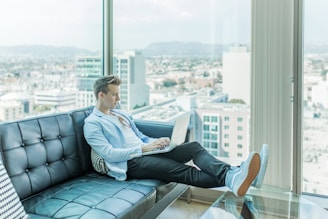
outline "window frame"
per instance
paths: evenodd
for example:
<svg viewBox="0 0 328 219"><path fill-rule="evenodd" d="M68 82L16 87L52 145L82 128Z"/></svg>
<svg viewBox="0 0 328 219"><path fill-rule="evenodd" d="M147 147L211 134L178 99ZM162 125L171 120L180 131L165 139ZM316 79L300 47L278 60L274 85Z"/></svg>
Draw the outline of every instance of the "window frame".
<svg viewBox="0 0 328 219"><path fill-rule="evenodd" d="M264 6L269 7L275 4L281 4L278 6L292 4L293 14L289 15L288 19L292 19L294 22L293 28L292 45L293 52L292 63L287 63L293 66L292 75L291 80L293 84L293 89L292 118L292 134L291 138L292 144L291 148L292 152L292 161L291 169L292 175L291 190L298 194L302 194L302 151L303 147L302 142L302 123L303 109L302 111L303 93L303 12L304 2L303 0L293 1L292 3L288 3L288 1L279 1L279 3L273 2L269 0L251 0L252 13L251 16L253 17L251 34L254 35L254 19L262 19L263 14L254 14L255 9L258 4L264 4ZM113 68L112 58L113 56L113 0L108 1L104 0L104 47L103 52L104 62L104 72L110 73ZM251 144L254 145L261 140L257 135L252 134L254 130L252 129L250 134L252 137ZM255 61L251 59L252 73L254 70L254 65ZM259 150L261 145L251 149ZM266 89L262 87L256 91L261 93L261 89ZM257 43L257 41L252 40L251 44ZM275 65L274 60L270 65ZM256 85L256 82L252 81L253 85ZM263 54L256 54L256 56L260 56ZM229 121L224 117L225 122ZM274 47L276 42L272 42ZM277 21L276 25L280 25ZM252 44L252 48L256 47ZM274 177L282 177L276 175ZM284 151L279 152L284 154ZM277 16L271 14L270 16Z"/></svg>
<svg viewBox="0 0 328 219"><path fill-rule="evenodd" d="M293 103L293 146L292 144L293 152L293 178L292 185L296 194L302 194L303 184L302 180L303 178L302 170L303 162L303 140L302 142L303 136L302 130L303 126L302 122L303 118L303 59L303 52L304 44L303 46L304 39L303 34L304 12L303 14L304 0L294 1L294 19L295 23L294 28L294 54L293 61L294 66L293 79L294 87L293 94L294 92Z"/></svg>

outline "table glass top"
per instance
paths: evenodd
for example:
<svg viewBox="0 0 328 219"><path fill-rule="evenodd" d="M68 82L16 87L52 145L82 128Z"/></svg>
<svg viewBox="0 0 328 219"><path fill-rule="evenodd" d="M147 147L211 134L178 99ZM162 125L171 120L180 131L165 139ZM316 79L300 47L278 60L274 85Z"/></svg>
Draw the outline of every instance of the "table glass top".
<svg viewBox="0 0 328 219"><path fill-rule="evenodd" d="M257 218L265 219L278 218L305 219L328 218L328 211L303 197L289 192L284 192L266 188L265 190L261 189L252 189L243 197L236 197L232 192L228 191L221 195L201 217L203 219L214 219L218 218L222 219L241 218Z"/></svg>

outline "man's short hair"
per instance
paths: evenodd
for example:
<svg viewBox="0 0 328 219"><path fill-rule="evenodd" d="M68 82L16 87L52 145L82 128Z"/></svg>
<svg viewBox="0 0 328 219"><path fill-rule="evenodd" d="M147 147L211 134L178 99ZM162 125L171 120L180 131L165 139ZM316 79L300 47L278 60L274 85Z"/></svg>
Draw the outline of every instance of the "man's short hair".
<svg viewBox="0 0 328 219"><path fill-rule="evenodd" d="M113 75L107 75L109 76L104 76L96 80L93 87L94 91L94 93L97 100L98 98L98 94L99 92L108 93L109 90L108 87L109 84L118 85L122 84L121 83L121 81L117 76Z"/></svg>

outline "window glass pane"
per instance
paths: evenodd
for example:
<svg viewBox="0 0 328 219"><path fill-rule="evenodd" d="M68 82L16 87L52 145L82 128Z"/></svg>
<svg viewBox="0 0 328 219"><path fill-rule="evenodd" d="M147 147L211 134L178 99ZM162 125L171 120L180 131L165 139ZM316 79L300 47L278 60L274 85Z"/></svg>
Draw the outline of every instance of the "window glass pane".
<svg viewBox="0 0 328 219"><path fill-rule="evenodd" d="M102 75L103 4L103 0L68 0L45 1L41 0L28 1L24 0L0 0L0 25L1 29L0 40L0 121L8 121L41 114L66 111L80 107L95 104L91 84L96 76Z"/></svg>
<svg viewBox="0 0 328 219"><path fill-rule="evenodd" d="M218 131L218 126L216 125L212 125L211 127L211 131L216 132Z"/></svg>
<svg viewBox="0 0 328 219"><path fill-rule="evenodd" d="M304 0L304 15L304 71L303 98L304 102L303 115L303 192L328 196L328 117L328 66L328 27L325 20L321 17L326 17L328 6L328 2L323 0Z"/></svg>
<svg viewBox="0 0 328 219"><path fill-rule="evenodd" d="M143 119L173 122L177 116L186 111L192 112L191 124L195 126L194 131L195 140L203 145L209 141L216 144L218 148L212 148L211 152L219 157L228 158L232 160L243 160L247 158L250 139L249 129L250 106L250 62L251 0L236 0L232 1L220 0L169 0L161 1L145 0L141 1L123 0L113 0L113 57L114 61L113 72L128 79L123 82L127 87L125 92L121 91L121 104L123 109L129 111L135 119ZM237 142L245 146L241 150L242 157L237 157ZM125 67L116 60L126 59ZM226 143L230 143L230 147L224 149L223 138ZM223 134L221 129L225 127L230 127ZM237 129L237 125L241 127L242 133ZM134 77L135 81L131 82L130 77ZM204 126L204 123L208 124L216 126ZM237 135L243 135L239 141Z"/></svg>
<svg viewBox="0 0 328 219"><path fill-rule="evenodd" d="M218 137L217 134L212 134L211 137L212 142L213 140L216 141Z"/></svg>
<svg viewBox="0 0 328 219"><path fill-rule="evenodd" d="M203 133L203 139L207 139L206 140L210 139L210 134L208 133Z"/></svg>
<svg viewBox="0 0 328 219"><path fill-rule="evenodd" d="M216 116L212 116L211 118L211 122L217 122L218 121L218 117Z"/></svg>
<svg viewBox="0 0 328 219"><path fill-rule="evenodd" d="M206 141L204 141L203 145L205 148L209 148L210 142Z"/></svg>
<svg viewBox="0 0 328 219"><path fill-rule="evenodd" d="M213 149L217 149L218 144L216 142L212 142L211 147Z"/></svg>

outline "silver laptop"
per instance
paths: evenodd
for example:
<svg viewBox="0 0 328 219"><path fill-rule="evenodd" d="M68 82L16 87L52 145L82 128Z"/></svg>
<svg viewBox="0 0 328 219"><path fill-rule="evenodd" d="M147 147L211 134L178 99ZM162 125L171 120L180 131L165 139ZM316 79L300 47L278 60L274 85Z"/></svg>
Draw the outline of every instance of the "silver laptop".
<svg viewBox="0 0 328 219"><path fill-rule="evenodd" d="M143 151L143 155L149 155L161 153L165 153L170 151L180 144L184 143L186 136L189 124L190 117L190 113L188 112L183 115L179 116L176 120L174 125L171 137L171 140L169 145L161 149L157 149L152 151L144 152Z"/></svg>

